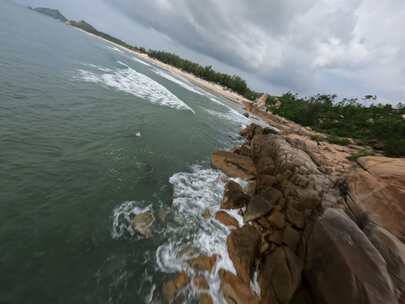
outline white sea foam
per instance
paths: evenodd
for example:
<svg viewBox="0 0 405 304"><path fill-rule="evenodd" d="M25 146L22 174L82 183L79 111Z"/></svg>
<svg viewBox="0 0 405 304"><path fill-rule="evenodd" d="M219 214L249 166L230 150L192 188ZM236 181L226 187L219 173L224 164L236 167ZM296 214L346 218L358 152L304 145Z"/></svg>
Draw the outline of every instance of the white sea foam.
<svg viewBox="0 0 405 304"><path fill-rule="evenodd" d="M217 170L205 169L199 166L193 166L190 173L181 172L174 175L169 180L173 187L173 208L175 213L176 225L168 228L165 236L168 240L157 249L156 256L156 261L160 271L168 273L175 273L183 270L190 274L194 274L194 270L190 268L187 262L190 258L202 255L210 256L215 255L221 256L211 274L206 273L205 275L210 286L210 292L216 303L222 303L220 292L220 281L218 273L220 269L224 269L236 274L235 269L228 254L226 246L226 239L231 231L212 217L209 219L204 219L203 214L209 210L210 214L214 215L220 208L220 202L222 198L225 184L227 177ZM242 217L235 212L229 211L238 221L242 222ZM192 296L193 292L189 295Z"/></svg>
<svg viewBox="0 0 405 304"><path fill-rule="evenodd" d="M221 112L209 109L204 109L205 111L214 116L218 118L223 119L234 122L242 126L249 124L250 120L235 110L228 110L228 112Z"/></svg>
<svg viewBox="0 0 405 304"><path fill-rule="evenodd" d="M195 88L187 81L185 79L181 80L178 78L174 77L160 69L154 68L153 71L157 74L166 79L173 82L190 91L199 95L205 96L206 95Z"/></svg>
<svg viewBox="0 0 405 304"><path fill-rule="evenodd" d="M108 45L104 46L108 49L121 53L123 53L123 51L117 47Z"/></svg>
<svg viewBox="0 0 405 304"><path fill-rule="evenodd" d="M151 210L151 205L149 205L144 202L128 201L123 203L119 206L114 209L113 212L112 238L117 239L130 235L128 236L134 236L135 232L131 224L133 217L138 214L146 212Z"/></svg>
<svg viewBox="0 0 405 304"><path fill-rule="evenodd" d="M150 67L152 66L148 63L142 60L135 56L133 56L132 59L137 62Z"/></svg>
<svg viewBox="0 0 405 304"><path fill-rule="evenodd" d="M125 67L125 68L112 71L106 71L103 73L97 73L81 69L80 68L78 78L88 82L99 83L133 95L141 98L146 99L152 103L180 110L188 110L194 113L194 110L163 86L145 75L137 72L126 64L118 60L119 64Z"/></svg>

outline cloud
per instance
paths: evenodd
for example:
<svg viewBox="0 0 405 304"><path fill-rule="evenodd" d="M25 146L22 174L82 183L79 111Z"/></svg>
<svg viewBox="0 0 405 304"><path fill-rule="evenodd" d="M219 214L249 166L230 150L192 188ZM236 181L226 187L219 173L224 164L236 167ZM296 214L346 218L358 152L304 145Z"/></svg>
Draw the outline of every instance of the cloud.
<svg viewBox="0 0 405 304"><path fill-rule="evenodd" d="M302 92L335 91L344 95L351 94L377 93L388 97L405 98L405 82L403 52L405 40L400 32L405 26L405 7L400 0L383 1L369 0L286 0L282 1L258 0L212 0L198 1L176 0L116 0L113 4L130 17L155 30L165 34L178 43L201 54L205 55L259 77L265 81L282 87ZM340 88L337 83L352 83L347 89ZM377 81L379 74L385 77L381 82Z"/></svg>

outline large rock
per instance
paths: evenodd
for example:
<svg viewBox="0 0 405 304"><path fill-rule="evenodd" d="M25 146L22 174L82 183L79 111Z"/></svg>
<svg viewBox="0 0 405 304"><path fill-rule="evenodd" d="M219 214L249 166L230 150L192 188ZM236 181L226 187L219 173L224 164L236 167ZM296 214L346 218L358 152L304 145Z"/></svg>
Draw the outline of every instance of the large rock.
<svg viewBox="0 0 405 304"><path fill-rule="evenodd" d="M246 206L250 199L250 197L244 193L240 185L232 180L227 182L225 186L223 199L221 203L221 209L239 209Z"/></svg>
<svg viewBox="0 0 405 304"><path fill-rule="evenodd" d="M252 197L248 205L246 212L244 216L244 221L247 222L255 220L260 218L266 215L271 212L272 208L272 207L271 203L263 198L263 197L256 195L257 196Z"/></svg>
<svg viewBox="0 0 405 304"><path fill-rule="evenodd" d="M152 212L148 211L145 211L147 212L136 214L134 217L132 221L132 228L146 238L150 238L152 235L152 231L151 229L153 224L155 220L155 218Z"/></svg>
<svg viewBox="0 0 405 304"><path fill-rule="evenodd" d="M391 277L396 288L396 293L400 303L405 303L405 245L401 241L388 231L383 228L376 225L369 224L365 230L366 234L374 245L379 251L383 257L387 264L387 268Z"/></svg>
<svg viewBox="0 0 405 304"><path fill-rule="evenodd" d="M405 159L398 160L380 157L368 157L358 160L366 170L358 168L350 173L346 178L350 199L367 214L372 221L385 228L399 238L403 242L405 242L405 180Z"/></svg>
<svg viewBox="0 0 405 304"><path fill-rule="evenodd" d="M215 216L215 219L220 222L224 225L232 229L239 228L239 222L233 217L226 212L222 211L218 211Z"/></svg>
<svg viewBox="0 0 405 304"><path fill-rule="evenodd" d="M251 290L248 284L244 282L238 277L231 273L222 269L218 272L221 280L221 287L220 287L224 297L227 303L238 304L259 304L259 300L255 294Z"/></svg>
<svg viewBox="0 0 405 304"><path fill-rule="evenodd" d="M237 230L233 230L227 239L227 246L229 255L239 276L245 283L249 284L253 274L254 270L255 260L259 252L260 248L260 244L261 238L259 233L255 227L249 225L245 225L245 226Z"/></svg>
<svg viewBox="0 0 405 304"><path fill-rule="evenodd" d="M290 303L290 302L301 283L301 276L303 268L303 262L287 247L279 247L265 258L264 264L261 268L259 276L260 286L261 286L263 303L286 304Z"/></svg>
<svg viewBox="0 0 405 304"><path fill-rule="evenodd" d="M236 177L244 179L249 179L253 178L256 174L256 169L254 164L250 157L239 155L235 153L224 151L215 151L212 156L212 166L217 169L221 170L227 175L231 177Z"/></svg>
<svg viewBox="0 0 405 304"><path fill-rule="evenodd" d="M175 278L167 282L163 285L163 290L162 290L165 302L166 303L172 303L176 296L178 292L182 289L189 283L189 279L188 275L184 272L181 272L177 274Z"/></svg>
<svg viewBox="0 0 405 304"><path fill-rule="evenodd" d="M305 270L306 280L317 303L338 304L393 304L397 303L392 282L387 270L386 263L381 255L362 231L358 227L344 212L333 209L327 209L321 217L314 223L312 232L307 241L307 250Z"/></svg>
<svg viewBox="0 0 405 304"><path fill-rule="evenodd" d="M213 269L219 257L218 255L215 255L211 256L201 256L194 258L189 261L189 265L194 269L198 271L206 271L210 273Z"/></svg>

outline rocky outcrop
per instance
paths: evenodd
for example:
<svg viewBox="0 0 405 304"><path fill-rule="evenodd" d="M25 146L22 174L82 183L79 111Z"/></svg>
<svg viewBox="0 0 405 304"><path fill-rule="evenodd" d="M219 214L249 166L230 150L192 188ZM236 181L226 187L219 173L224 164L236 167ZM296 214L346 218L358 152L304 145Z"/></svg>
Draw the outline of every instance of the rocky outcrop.
<svg viewBox="0 0 405 304"><path fill-rule="evenodd" d="M238 304L259 304L259 299L251 290L249 284L244 283L239 277L229 272L222 269L219 274L221 281L221 291L227 303Z"/></svg>
<svg viewBox="0 0 405 304"><path fill-rule="evenodd" d="M244 226L231 231L227 241L228 253L236 270L237 275L221 270L221 289L227 303L296 303L333 304L341 303L352 304L403 303L405 270L403 237L404 211L403 199L405 180L402 161L391 159L388 166L381 165L388 159L376 158L359 159L360 167L353 169L354 163L346 158L353 153L353 148L322 143L309 139L312 133L299 128L300 132L293 132L282 129L280 135L272 129L252 124L240 132L246 139L246 143L232 153L219 152L214 154L212 163L227 174L248 179L248 183L244 190L233 181L226 185L221 208L238 209L244 220ZM255 271L259 282L261 294L257 296L250 287Z"/></svg>
<svg viewBox="0 0 405 304"><path fill-rule="evenodd" d="M377 304L381 303L392 304L397 303L392 282L387 270L386 263L381 255L355 223L343 212L335 209L327 209L324 214L315 221L311 234L307 241L305 273L308 283L311 287L311 291L318 303L327 303L336 304L344 303L348 304L363 303Z"/></svg>
<svg viewBox="0 0 405 304"><path fill-rule="evenodd" d="M166 303L172 303L176 296L179 291L185 287L189 283L189 279L188 275L184 272L180 272L182 273L177 274L175 278L167 282L163 285L163 294L165 302Z"/></svg>
<svg viewBox="0 0 405 304"><path fill-rule="evenodd" d="M260 236L258 232L254 226L246 225L239 229L232 231L227 240L227 246L229 255L241 280L248 284L252 278L256 259L257 258L260 246Z"/></svg>
<svg viewBox="0 0 405 304"><path fill-rule="evenodd" d="M287 304L290 302L301 283L301 275L303 268L303 262L287 247L279 247L265 258L260 274L260 284L262 292L262 299L264 303Z"/></svg>
<svg viewBox="0 0 405 304"><path fill-rule="evenodd" d="M190 267L198 271L206 271L210 273L213 269L219 257L216 255L212 255L214 256L201 256L194 258L191 260L189 262Z"/></svg>
<svg viewBox="0 0 405 304"><path fill-rule="evenodd" d="M239 209L245 207L249 201L250 197L244 193L241 186L237 183L231 180L227 182L225 186L223 199L221 203L221 209Z"/></svg>
<svg viewBox="0 0 405 304"><path fill-rule="evenodd" d="M222 170L226 174L231 177L237 177L245 179L250 179L254 177L256 173L256 169L253 162L249 157L240 155L235 153L224 151L218 151L213 153L211 162L213 167Z"/></svg>
<svg viewBox="0 0 405 304"><path fill-rule="evenodd" d="M346 177L347 182L349 198L353 204L367 214L372 221L388 230L404 242L405 236L405 159L397 159L382 157L365 157L358 160L361 167L354 170Z"/></svg>

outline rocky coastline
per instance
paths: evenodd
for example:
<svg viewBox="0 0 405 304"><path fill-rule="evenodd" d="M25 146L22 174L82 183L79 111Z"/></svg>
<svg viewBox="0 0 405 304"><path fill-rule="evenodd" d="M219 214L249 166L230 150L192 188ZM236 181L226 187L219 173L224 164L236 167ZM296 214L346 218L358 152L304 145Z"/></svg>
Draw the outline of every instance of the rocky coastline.
<svg viewBox="0 0 405 304"><path fill-rule="evenodd" d="M252 124L239 132L245 140L244 144L230 151L216 151L212 156L212 167L220 170L230 177L243 181L243 186L231 179L226 184L219 212L211 216L231 230L226 242L229 256L235 268L235 273L222 269L218 270L220 281L220 290L225 303L274 303L278 304L299 303L376 303L405 303L405 248L404 242L405 184L405 159L394 159L377 156L364 157L354 162L346 159L357 147L343 147L318 143L295 128L286 128L280 131ZM200 293L200 303L214 303L206 280L202 274L191 277L183 271L162 286L162 293L167 303L177 303L176 296L179 291L189 285ZM206 257L202 256L189 261L190 266L199 273L211 273L219 256ZM226 210L236 210L243 219L243 226Z"/></svg>

